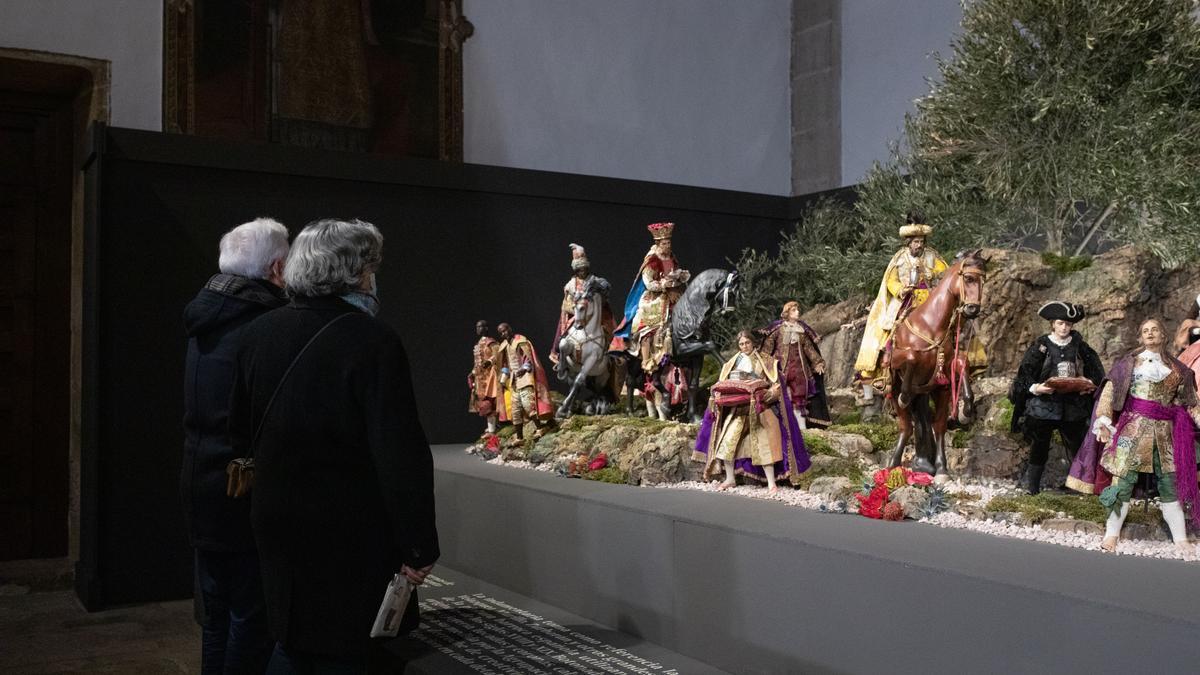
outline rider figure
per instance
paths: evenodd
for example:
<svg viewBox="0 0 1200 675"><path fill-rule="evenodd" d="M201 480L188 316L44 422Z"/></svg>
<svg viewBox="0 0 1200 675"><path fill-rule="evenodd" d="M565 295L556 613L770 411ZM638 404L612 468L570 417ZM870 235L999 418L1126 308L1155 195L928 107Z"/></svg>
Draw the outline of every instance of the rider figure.
<svg viewBox="0 0 1200 675"><path fill-rule="evenodd" d="M655 243L646 255L626 301L625 318L616 333L618 337L629 338L628 354L639 358L646 379L647 408L651 416L658 414L666 417L663 393L651 385L654 375L666 357L671 353L670 314L690 278L690 272L680 267L672 252L671 239L675 225L669 222L651 224L647 227Z"/></svg>
<svg viewBox="0 0 1200 675"><path fill-rule="evenodd" d="M858 380L862 382L864 400L872 399L871 383L878 382L877 387L885 384L889 370L888 355L890 337L896 323L901 322L909 312L927 299L930 291L947 268L947 264L937 251L926 246L926 239L932 232L932 227L926 223L923 213L914 210L907 213L905 225L900 228L899 233L906 245L894 254L886 269L876 298L870 310L861 346L854 366Z"/></svg>
<svg viewBox="0 0 1200 675"><path fill-rule="evenodd" d="M559 344L569 329L574 318L577 296L583 292L587 284L593 277L584 247L571 242L570 246L572 253L571 267L574 275L564 285L559 319L551 350L548 357L552 363L559 364ZM608 304L604 302L602 322L605 332L603 344L607 346L612 340L615 324L612 312Z"/></svg>

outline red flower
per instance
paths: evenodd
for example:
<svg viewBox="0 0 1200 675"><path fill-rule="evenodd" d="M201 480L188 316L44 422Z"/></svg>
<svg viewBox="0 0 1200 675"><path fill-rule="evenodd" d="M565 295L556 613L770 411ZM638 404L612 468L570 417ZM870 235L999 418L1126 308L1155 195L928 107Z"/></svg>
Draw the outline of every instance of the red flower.
<svg viewBox="0 0 1200 675"><path fill-rule="evenodd" d="M495 451L499 449L500 445L500 437L494 434L489 434L486 438L485 445L486 449L490 451Z"/></svg>
<svg viewBox="0 0 1200 675"><path fill-rule="evenodd" d="M898 502L890 502L883 508L882 519L890 521L898 521L903 520L905 516L903 508Z"/></svg>
<svg viewBox="0 0 1200 675"><path fill-rule="evenodd" d="M930 474L922 472L908 472L908 484L912 485L927 486L932 484L934 478Z"/></svg>
<svg viewBox="0 0 1200 675"><path fill-rule="evenodd" d="M870 518L879 519L883 517L883 510L888 498L888 490L886 486L882 485L878 485L872 489L869 495L865 496L858 494L854 495L860 504L859 513L862 515Z"/></svg>
<svg viewBox="0 0 1200 675"><path fill-rule="evenodd" d="M588 471L596 471L605 468L608 464L606 454L602 452L592 459L588 465Z"/></svg>
<svg viewBox="0 0 1200 675"><path fill-rule="evenodd" d="M873 474L873 484L876 486L885 486L887 479L891 469L884 468L877 471Z"/></svg>

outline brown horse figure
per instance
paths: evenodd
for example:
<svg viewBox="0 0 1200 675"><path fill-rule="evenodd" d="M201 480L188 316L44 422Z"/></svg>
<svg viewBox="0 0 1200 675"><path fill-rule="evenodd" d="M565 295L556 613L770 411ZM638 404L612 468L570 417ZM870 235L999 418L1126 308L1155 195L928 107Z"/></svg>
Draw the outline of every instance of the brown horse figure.
<svg viewBox="0 0 1200 675"><path fill-rule="evenodd" d="M982 302L987 259L982 257L980 249L962 254L948 269L927 300L895 325L891 340L890 364L892 371L890 393L895 403L900 433L888 466L899 466L906 445L916 429L916 455L911 468L936 475L946 471L945 435L952 413L959 417L959 410L951 410L954 406L971 410L971 402L966 355L970 329L964 330L964 322L978 315Z"/></svg>

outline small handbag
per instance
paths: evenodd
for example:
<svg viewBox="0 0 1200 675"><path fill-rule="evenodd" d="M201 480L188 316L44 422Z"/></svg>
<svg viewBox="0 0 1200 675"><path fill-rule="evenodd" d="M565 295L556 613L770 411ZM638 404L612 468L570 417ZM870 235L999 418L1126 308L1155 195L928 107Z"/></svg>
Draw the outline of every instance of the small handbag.
<svg viewBox="0 0 1200 675"><path fill-rule="evenodd" d="M227 480L226 493L228 497L239 498L248 493L253 484L254 468L254 461L252 457L234 459L226 466Z"/></svg>
<svg viewBox="0 0 1200 675"><path fill-rule="evenodd" d="M274 401L291 371L303 355L318 337L335 322L353 312L347 312L334 317L317 331L304 346L288 366L268 401L251 442L251 456L242 458L236 458L229 462L226 467L227 479L226 493L228 497L239 498L249 493L253 485L255 466L253 455L255 446Z"/></svg>

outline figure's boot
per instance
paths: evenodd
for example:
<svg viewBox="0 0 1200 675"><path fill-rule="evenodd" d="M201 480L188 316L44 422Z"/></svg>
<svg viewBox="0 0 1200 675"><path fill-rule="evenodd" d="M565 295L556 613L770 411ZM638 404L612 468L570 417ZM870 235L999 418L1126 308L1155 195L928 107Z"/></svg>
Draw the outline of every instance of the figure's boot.
<svg viewBox="0 0 1200 675"><path fill-rule="evenodd" d="M1030 464L1027 468L1025 476L1022 482L1021 488L1029 494L1035 495L1041 492L1041 481L1045 465L1038 465Z"/></svg>
<svg viewBox="0 0 1200 675"><path fill-rule="evenodd" d="M1102 550L1115 553L1121 529L1130 509L1130 504L1126 502L1121 505L1119 512L1112 512L1108 517L1106 524L1105 535L1101 545Z"/></svg>
<svg viewBox="0 0 1200 675"><path fill-rule="evenodd" d="M1178 501L1174 501L1160 504L1164 519L1167 523L1170 530L1173 542L1186 559L1194 559L1196 555L1196 550L1188 541L1185 515L1181 505Z"/></svg>
<svg viewBox="0 0 1200 675"><path fill-rule="evenodd" d="M497 431L497 415L491 415L487 417L487 433L491 434L495 434Z"/></svg>
<svg viewBox="0 0 1200 675"><path fill-rule="evenodd" d="M657 407L660 419L665 421L670 419L670 408L665 394L657 389L654 389L654 400Z"/></svg>
<svg viewBox="0 0 1200 675"><path fill-rule="evenodd" d="M803 413L799 410L793 409L792 413L800 429L803 430L807 429L806 419Z"/></svg>

